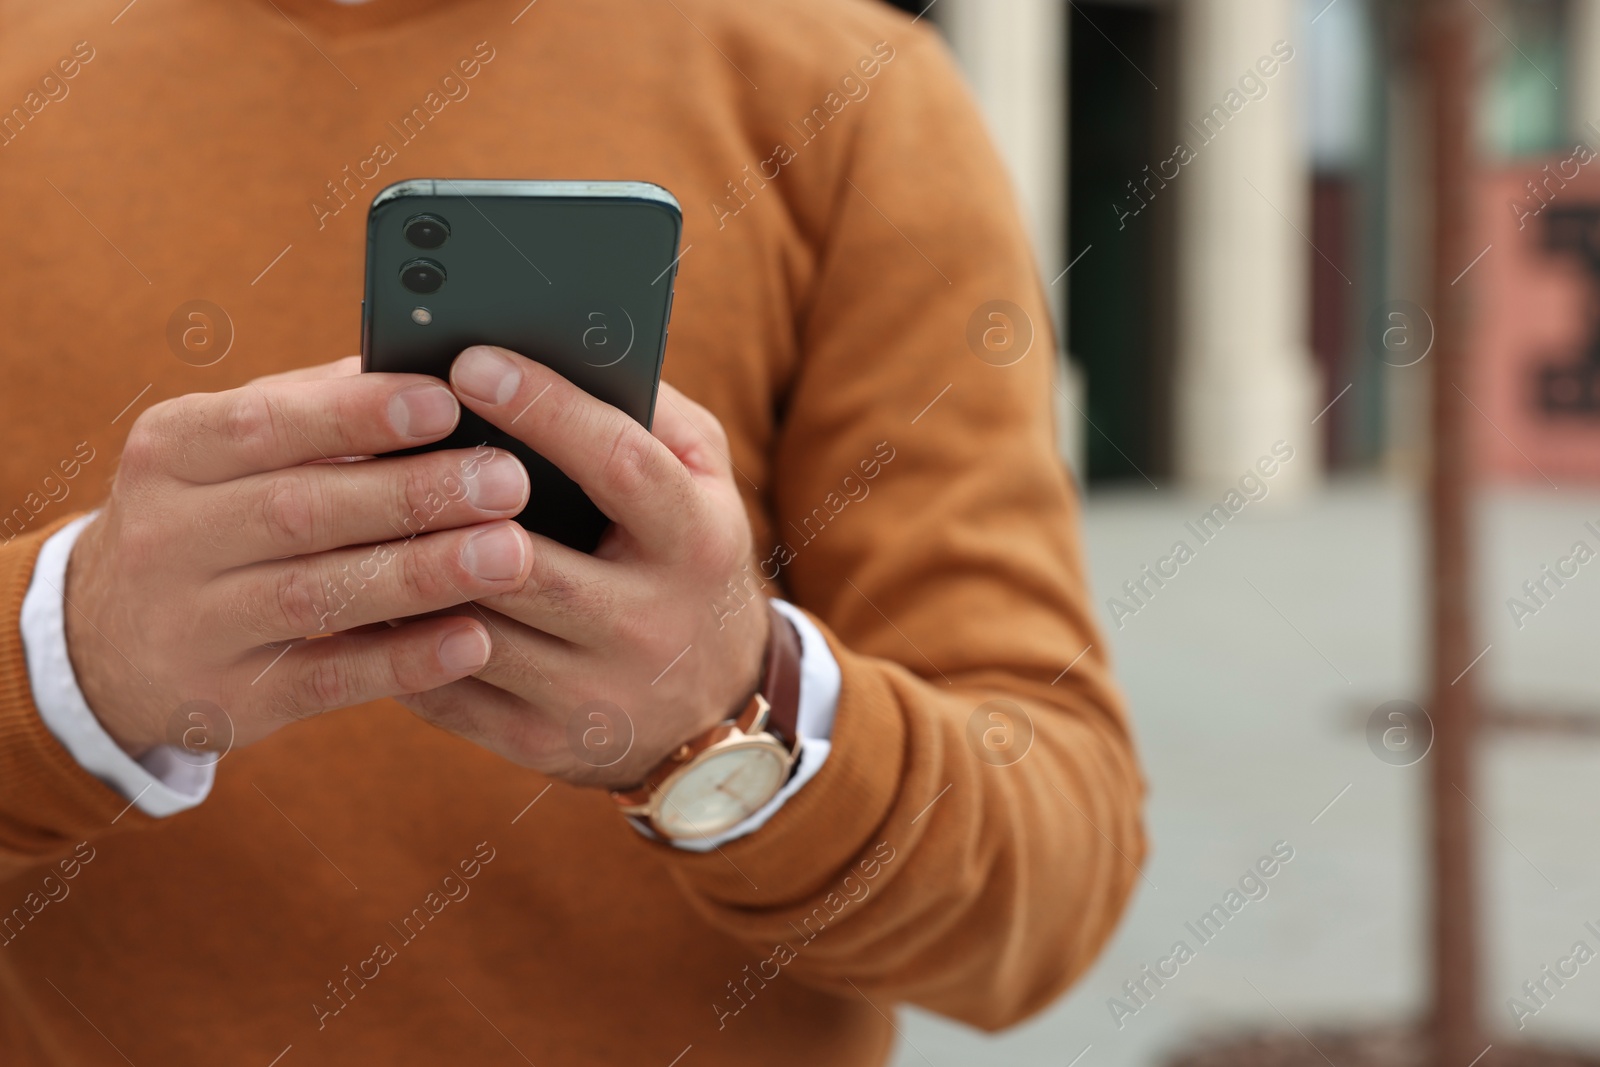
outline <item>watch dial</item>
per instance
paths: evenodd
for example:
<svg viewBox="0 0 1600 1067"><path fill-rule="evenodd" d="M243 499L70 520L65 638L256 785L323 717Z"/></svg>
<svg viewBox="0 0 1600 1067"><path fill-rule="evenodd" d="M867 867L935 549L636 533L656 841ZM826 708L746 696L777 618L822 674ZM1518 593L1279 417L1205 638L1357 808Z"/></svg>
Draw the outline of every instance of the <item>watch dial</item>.
<svg viewBox="0 0 1600 1067"><path fill-rule="evenodd" d="M657 814L656 821L663 831L677 838L709 837L731 828L766 804L777 794L783 783L784 761L768 747L735 749L709 758L673 782Z"/></svg>

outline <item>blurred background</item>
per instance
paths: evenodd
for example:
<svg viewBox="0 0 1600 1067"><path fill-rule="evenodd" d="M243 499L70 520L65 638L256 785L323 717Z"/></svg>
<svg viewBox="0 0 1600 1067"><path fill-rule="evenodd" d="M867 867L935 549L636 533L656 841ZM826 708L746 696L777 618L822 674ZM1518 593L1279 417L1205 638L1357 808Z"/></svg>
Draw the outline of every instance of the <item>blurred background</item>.
<svg viewBox="0 0 1600 1067"><path fill-rule="evenodd" d="M1135 902L1106 954L1065 999L1023 1028L992 1038L913 1011L903 1015L897 1064L1155 1065L1189 1052L1209 1034L1415 1023L1428 1006L1426 751L1399 757L1368 729L1388 701L1427 701L1425 498L1432 340L1428 115L1417 4L1369 0L911 0L897 5L937 25L964 67L1012 172L1057 320L1062 454L1082 485L1090 577L1147 762L1152 849ZM1469 454L1475 476L1473 602L1481 655L1469 665L1484 717L1472 807L1482 889L1480 1006L1488 1042L1534 1041L1600 1052L1600 965L1571 962L1576 943L1600 944L1600 685L1594 649L1600 597L1600 437L1600 0L1475 0L1471 248L1482 251L1447 270L1470 296L1470 352L1452 385L1471 406ZM1287 844L1294 856L1218 931L1193 927L1258 860ZM1193 958L1163 965L1181 939ZM1577 973L1552 985L1541 968ZM1143 968L1177 975L1152 984Z"/></svg>

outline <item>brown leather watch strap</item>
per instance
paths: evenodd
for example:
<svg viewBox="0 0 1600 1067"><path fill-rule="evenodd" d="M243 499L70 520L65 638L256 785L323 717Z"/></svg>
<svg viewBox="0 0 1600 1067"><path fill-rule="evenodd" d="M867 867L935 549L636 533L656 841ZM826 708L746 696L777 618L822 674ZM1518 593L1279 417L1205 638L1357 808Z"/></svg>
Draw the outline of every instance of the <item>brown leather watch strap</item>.
<svg viewBox="0 0 1600 1067"><path fill-rule="evenodd" d="M770 705L768 727L793 752L798 735L798 723L802 650L799 635L792 623L768 601L767 606L771 621L771 633L760 691Z"/></svg>

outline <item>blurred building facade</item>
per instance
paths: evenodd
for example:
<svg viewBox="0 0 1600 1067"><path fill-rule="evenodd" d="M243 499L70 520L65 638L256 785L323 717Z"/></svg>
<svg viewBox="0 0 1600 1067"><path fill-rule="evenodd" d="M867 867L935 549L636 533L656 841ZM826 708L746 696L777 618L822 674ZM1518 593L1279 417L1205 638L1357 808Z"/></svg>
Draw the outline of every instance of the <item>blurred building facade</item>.
<svg viewBox="0 0 1600 1067"><path fill-rule="evenodd" d="M1014 174L1058 318L1066 357L1065 450L1089 483L1175 484L1200 489L1233 482L1279 439L1297 451L1274 488L1306 488L1330 471L1417 472L1425 458L1427 372L1426 212L1419 198L1427 164L1412 4L1401 0L935 0L908 0L899 5L938 23L963 64ZM1600 152L1600 0L1482 0L1480 141L1486 173L1504 177L1567 159L1580 139ZM1496 408L1485 407L1485 444L1546 433L1554 452L1600 444L1600 412L1553 412L1521 368L1462 385L1494 393ZM1514 255L1494 268L1494 287L1473 293L1486 318L1517 316ZM1597 287L1574 277L1570 313L1584 319L1569 347L1587 343ZM1507 206L1485 191L1483 245ZM1497 366L1522 357L1497 349L1481 357ZM1531 452L1523 475L1544 469ZM1515 479L1516 462L1493 468ZM1576 259L1560 269L1584 274Z"/></svg>

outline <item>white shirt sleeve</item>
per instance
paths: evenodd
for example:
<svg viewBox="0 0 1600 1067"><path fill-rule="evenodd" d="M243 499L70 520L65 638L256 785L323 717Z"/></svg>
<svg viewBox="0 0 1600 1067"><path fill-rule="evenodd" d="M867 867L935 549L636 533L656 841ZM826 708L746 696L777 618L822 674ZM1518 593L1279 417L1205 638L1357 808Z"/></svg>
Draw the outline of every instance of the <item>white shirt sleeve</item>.
<svg viewBox="0 0 1600 1067"><path fill-rule="evenodd" d="M800 690L797 729L802 745L797 769L776 797L741 823L714 837L673 841L674 846L688 851L705 852L751 833L766 823L784 803L816 775L831 752L831 736L842 684L841 671L823 635L805 614L783 600L773 600L774 607L794 624L802 645ZM632 821L648 834L654 834L636 819Z"/></svg>
<svg viewBox="0 0 1600 1067"><path fill-rule="evenodd" d="M65 632L65 576L71 549L92 515L81 516L55 533L42 545L21 610L21 630L33 698L44 724L86 771L110 785L144 813L162 818L198 805L210 793L215 774L214 760L174 746L161 746L135 761L110 737L87 704L70 663Z"/></svg>

